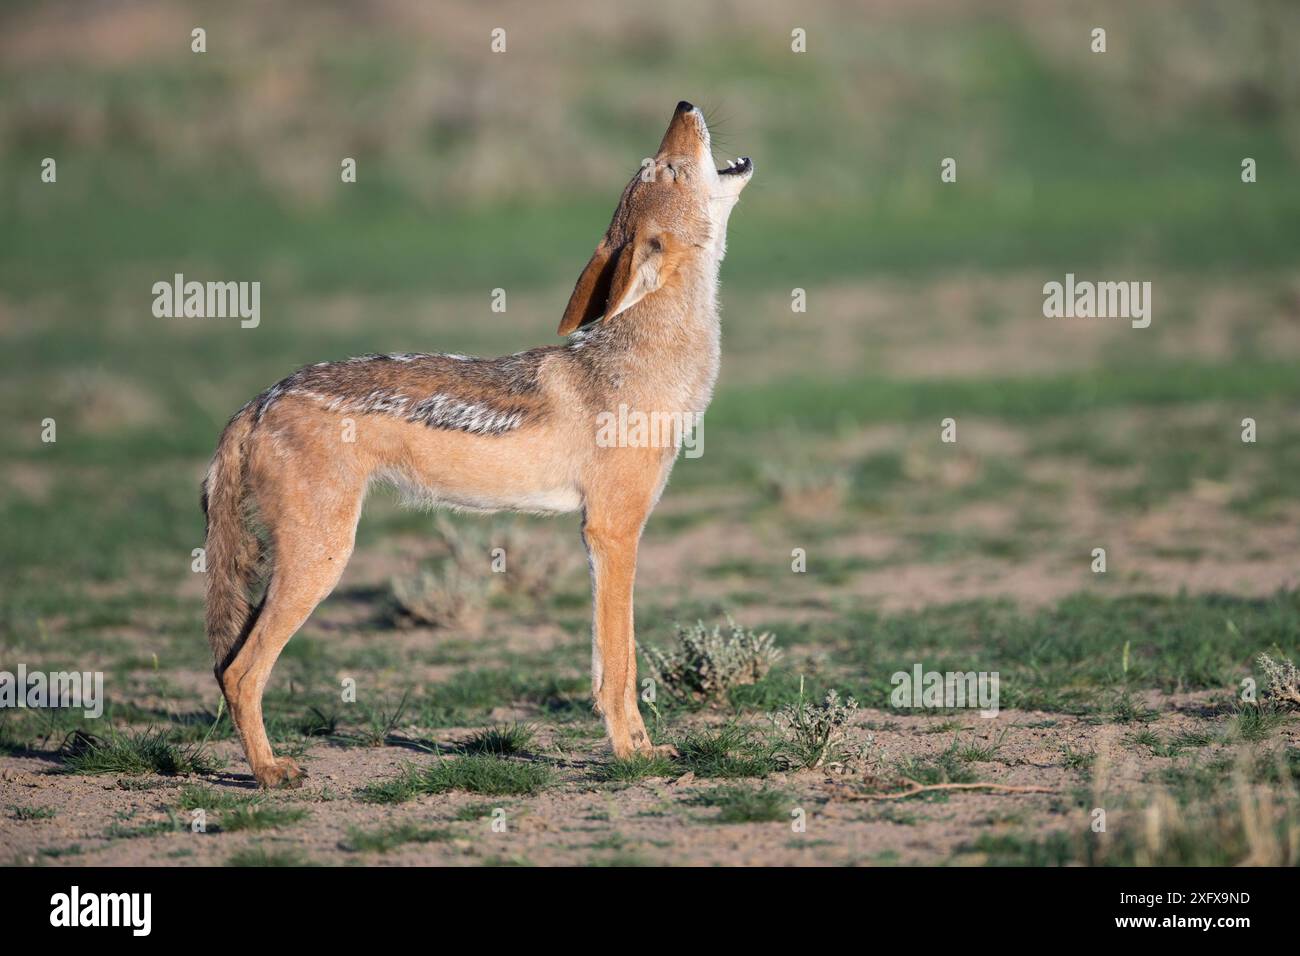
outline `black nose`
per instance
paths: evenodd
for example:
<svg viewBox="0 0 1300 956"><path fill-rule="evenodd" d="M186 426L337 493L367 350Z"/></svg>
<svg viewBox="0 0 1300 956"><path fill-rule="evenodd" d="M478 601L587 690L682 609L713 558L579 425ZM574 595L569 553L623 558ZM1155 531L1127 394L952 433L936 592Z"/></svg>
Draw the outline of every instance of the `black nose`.
<svg viewBox="0 0 1300 956"><path fill-rule="evenodd" d="M696 108L689 102L684 100L678 102L676 109L676 113L690 112Z"/></svg>

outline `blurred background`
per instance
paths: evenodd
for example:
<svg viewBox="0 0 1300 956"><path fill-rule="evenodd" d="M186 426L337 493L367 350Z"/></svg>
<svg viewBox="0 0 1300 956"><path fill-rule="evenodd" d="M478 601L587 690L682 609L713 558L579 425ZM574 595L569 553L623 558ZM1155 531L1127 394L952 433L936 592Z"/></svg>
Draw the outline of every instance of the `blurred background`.
<svg viewBox="0 0 1300 956"><path fill-rule="evenodd" d="M171 602L188 628L199 611L188 553L202 542L197 485L224 420L249 397L302 364L374 351L507 352L546 342L628 176L655 146L677 99L704 104L714 125L717 158L752 155L759 171L734 217L723 276L724 368L701 459L681 463L648 540L648 581L693 587L663 601L772 600L792 546L815 546L821 577L793 603L850 599L887 607L994 594L1034 603L1092 587L1268 592L1294 581L1300 325L1300 189L1295 170L1300 141L1300 9L1289 3L778 2L611 4L400 2L199 4L142 2L7 2L0 31L0 395L3 399L0 572L6 625L21 638L55 617L102 614L123 593L121 619L138 626L141 597ZM1153 282L1154 324L1139 332L1121 320L1045 320L1041 286L1065 276ZM260 325L153 317L151 285L179 271L190 278L262 282ZM429 517L402 513L381 496L362 525L362 546L382 532L428 530ZM1111 547L1108 577L1087 571L1092 547ZM958 445L938 444L940 419L959 421ZM1260 443L1241 444L1240 419L1259 420ZM358 183L340 183L341 158L357 159ZM57 185L40 182L42 158L57 159ZM939 182L942 158L957 159L957 183ZM58 421L57 445L40 443L43 418ZM1092 27L1107 29L1107 52L1090 52ZM1259 183L1241 183L1240 162L1257 161ZM493 28L506 29L507 53L489 52ZM190 52L192 28L206 29L207 53ZM807 30L807 53L791 53L792 28ZM807 313L790 311L792 289L806 289ZM507 290L508 311L489 310L496 287Z"/></svg>

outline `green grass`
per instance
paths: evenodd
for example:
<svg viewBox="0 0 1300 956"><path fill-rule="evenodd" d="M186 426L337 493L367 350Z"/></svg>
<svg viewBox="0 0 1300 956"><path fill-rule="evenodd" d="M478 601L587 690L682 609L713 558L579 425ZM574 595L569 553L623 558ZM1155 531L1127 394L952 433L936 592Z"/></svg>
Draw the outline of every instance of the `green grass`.
<svg viewBox="0 0 1300 956"><path fill-rule="evenodd" d="M65 857L78 856L85 852L83 847L79 844L45 847L37 850L41 857L52 859L57 859Z"/></svg>
<svg viewBox="0 0 1300 956"><path fill-rule="evenodd" d="M221 812L240 809L263 803L268 799L267 795L259 791L250 792L233 790L221 790L205 786L188 785L182 788L177 805L179 809L188 811L198 809L208 812Z"/></svg>
<svg viewBox="0 0 1300 956"><path fill-rule="evenodd" d="M1138 724L1153 721L1158 718L1159 714L1136 699L1126 690L1114 695L1114 699L1109 709L1108 717L1112 721L1119 724Z"/></svg>
<svg viewBox="0 0 1300 956"><path fill-rule="evenodd" d="M676 745L679 752L679 761L684 771L688 770L703 778L726 778L763 777L778 770L778 762L773 744L761 739L753 730L736 725L730 725L716 730L701 730L688 732Z"/></svg>
<svg viewBox="0 0 1300 956"><path fill-rule="evenodd" d="M276 801L268 794L258 791L250 793L218 790L208 787L188 786L183 788L177 806L182 811L202 810L206 813L215 814L215 819L208 820L208 832L258 831L285 827L301 821L310 815L306 807L288 805Z"/></svg>
<svg viewBox="0 0 1300 956"><path fill-rule="evenodd" d="M232 854L227 860L225 865L232 867L299 867L313 865L302 851L294 849L269 849L258 845Z"/></svg>
<svg viewBox="0 0 1300 956"><path fill-rule="evenodd" d="M983 834L959 848L958 853L984 853L988 865L1035 866L1087 865L1092 866L1204 866L1227 867L1252 862L1258 865L1295 865L1297 823L1292 810L1261 821L1247 821L1234 799L1206 797L1179 801L1179 815L1171 819L1166 809L1159 837L1153 841L1142 813L1134 809L1123 815L1112 813L1106 834L1093 833L1086 825L1042 835L1027 833Z"/></svg>
<svg viewBox="0 0 1300 956"><path fill-rule="evenodd" d="M125 820L114 822L103 832L106 839L137 839L188 831L188 821L180 816L169 810L165 819L156 820L132 826Z"/></svg>
<svg viewBox="0 0 1300 956"><path fill-rule="evenodd" d="M217 766L203 748L195 745L178 745L167 740L163 731L151 729L132 733L110 731L106 737L81 737L79 748L65 757L63 767L66 772L81 774L107 774L112 773L135 774L187 775L213 772Z"/></svg>
<svg viewBox="0 0 1300 956"><path fill-rule="evenodd" d="M552 713L564 713L589 708L590 682L585 679L557 676L553 667L528 671L507 669L471 669L458 674L455 680L430 687L426 695L414 704L412 719L421 726L440 727L462 726L479 721L494 708L515 703L526 703L538 706Z"/></svg>
<svg viewBox="0 0 1300 956"><path fill-rule="evenodd" d="M378 705L366 704L363 709L363 720L360 732L355 737L356 742L363 746L380 747L388 743L395 730L401 723L409 702L409 692L405 692L396 703L384 702Z"/></svg>
<svg viewBox="0 0 1300 956"><path fill-rule="evenodd" d="M496 803L472 803L459 808L453 815L452 819L458 822L476 822L491 817L498 807Z"/></svg>
<svg viewBox="0 0 1300 956"><path fill-rule="evenodd" d="M448 841L452 836L452 831L445 829L428 828L408 823L392 825L368 830L349 826L346 839L340 842L339 847L347 852L358 853L372 852L383 854L407 844L422 844Z"/></svg>
<svg viewBox="0 0 1300 956"><path fill-rule="evenodd" d="M1093 832L1088 821L1075 817L1068 828L1044 835L1022 832L984 834L961 847L956 854L980 853L993 865L1194 866L1295 865L1300 822L1295 813L1296 782L1300 777L1300 751L1292 747L1266 747L1241 739L1230 749L1210 746L1216 742L1208 732L1198 731L1162 738L1145 728L1131 735L1131 741L1173 761L1151 773L1143 787L1132 793L1101 796L1108 817L1105 832ZM1074 813L1089 813L1095 798L1085 791L1074 798Z"/></svg>
<svg viewBox="0 0 1300 956"><path fill-rule="evenodd" d="M938 422L958 409L964 417L1031 423L1067 416L1078 424L1090 413L1116 408L1157 407L1193 402L1240 402L1273 398L1293 400L1300 396L1300 384L1289 363L1268 360L1205 364L1182 363L1149 358L1139 367L1109 365L1048 375L910 380L872 374L855 377L821 377L765 383L762 387L736 387L720 393L709 408L710 425L719 430L753 432L796 421L802 429L827 430L882 422ZM1241 447L1229 421L1221 434L1226 447Z"/></svg>
<svg viewBox="0 0 1300 956"><path fill-rule="evenodd" d="M57 811L51 807L37 807L22 805L10 804L8 808L13 819L20 821L30 821L50 819L54 817Z"/></svg>
<svg viewBox="0 0 1300 956"><path fill-rule="evenodd" d="M1024 866L1029 867L1062 866L1079 861L1077 855L1079 847L1073 835L1062 832L1054 832L1043 837L1035 835L1014 833L983 834L958 848L957 855L972 853L984 856L989 866Z"/></svg>
<svg viewBox="0 0 1300 956"><path fill-rule="evenodd" d="M932 785L950 783L973 783L977 778L973 770L965 764L973 762L962 753L955 741L948 749L937 755L925 757L908 757L896 762L894 768L898 775L923 785ZM946 794L936 793L922 795L930 799L946 800Z"/></svg>
<svg viewBox="0 0 1300 956"><path fill-rule="evenodd" d="M1164 596L1138 594L1115 597L1080 593L1041 610L1022 611L1003 601L984 600L938 605L891 615L850 610L828 621L765 622L789 643L833 648L832 661L847 675L874 675L868 684L839 684L865 707L891 708L892 673L909 673L919 660L927 670L963 672L997 671L1000 676L1000 707L1096 714L1125 725L1144 724L1156 715L1135 693L1145 687L1170 692L1217 690L1233 686L1251 673L1251 662L1260 650L1275 644L1292 654L1300 627L1300 592L1280 592L1267 597L1251 598L1220 594ZM1256 714L1241 719L1256 722Z"/></svg>
<svg viewBox="0 0 1300 956"><path fill-rule="evenodd" d="M631 757L620 759L611 759L596 772L602 780L614 783L630 783L649 778L660 778L677 776L684 772L671 758L659 754L651 755L635 754Z"/></svg>
<svg viewBox="0 0 1300 956"><path fill-rule="evenodd" d="M1215 743L1218 739L1217 735L1209 731L1198 729L1189 729L1178 732L1171 737L1168 745L1180 752L1187 750L1207 747Z"/></svg>
<svg viewBox="0 0 1300 956"><path fill-rule="evenodd" d="M1285 723L1290 719L1286 712L1271 710L1258 706L1243 706L1232 719L1228 733L1234 738L1249 742L1260 742L1269 739Z"/></svg>
<svg viewBox="0 0 1300 956"><path fill-rule="evenodd" d="M791 798L782 791L768 788L757 789L740 786L723 786L701 795L694 800L698 805L717 808L718 812L711 822L722 824L787 821L791 819L790 812L793 808Z"/></svg>
<svg viewBox="0 0 1300 956"><path fill-rule="evenodd" d="M997 759L1007 732L1005 729L1002 734L995 740L988 742L976 742L972 740L954 740L953 749L958 759L968 763L977 762L991 762Z"/></svg>
<svg viewBox="0 0 1300 956"><path fill-rule="evenodd" d="M489 755L469 755L455 758L444 758L427 767L408 765L398 777L362 788L360 795L364 801L378 803L400 803L425 795L442 794L457 791L496 796L503 795L533 795L551 785L554 773L548 765L521 761Z"/></svg>
<svg viewBox="0 0 1300 956"><path fill-rule="evenodd" d="M514 723L487 728L475 734L460 745L460 750L467 754L488 754L500 756L510 756L527 752L533 741L536 731L534 727L524 724Z"/></svg>
<svg viewBox="0 0 1300 956"><path fill-rule="evenodd" d="M229 832L246 831L260 831L285 827L301 821L309 816L309 811L302 807L293 807L264 804L252 804L247 806L234 809L221 814L218 825L221 830Z"/></svg>

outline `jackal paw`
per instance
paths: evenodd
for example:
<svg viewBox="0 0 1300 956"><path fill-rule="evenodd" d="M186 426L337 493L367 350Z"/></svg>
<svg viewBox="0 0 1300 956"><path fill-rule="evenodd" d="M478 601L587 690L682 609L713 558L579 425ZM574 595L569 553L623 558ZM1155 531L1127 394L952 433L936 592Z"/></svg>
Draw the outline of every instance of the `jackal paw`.
<svg viewBox="0 0 1300 956"><path fill-rule="evenodd" d="M680 754L673 745L669 744L654 745L646 732L634 732L632 736L634 752L645 757L676 757Z"/></svg>
<svg viewBox="0 0 1300 956"><path fill-rule="evenodd" d="M302 786L307 773L290 758L277 758L270 764L254 770L255 777L259 785L265 789L296 789Z"/></svg>

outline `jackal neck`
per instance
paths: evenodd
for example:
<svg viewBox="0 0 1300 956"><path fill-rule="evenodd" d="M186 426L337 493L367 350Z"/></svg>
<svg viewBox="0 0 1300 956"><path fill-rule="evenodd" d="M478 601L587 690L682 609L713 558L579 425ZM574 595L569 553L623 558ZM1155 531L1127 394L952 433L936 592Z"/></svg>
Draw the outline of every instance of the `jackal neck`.
<svg viewBox="0 0 1300 956"><path fill-rule="evenodd" d="M568 350L584 366L597 401L630 401L654 408L701 411L708 405L720 366L720 330L715 281L706 275L683 276L684 281L646 298L610 321L594 324L575 334Z"/></svg>

